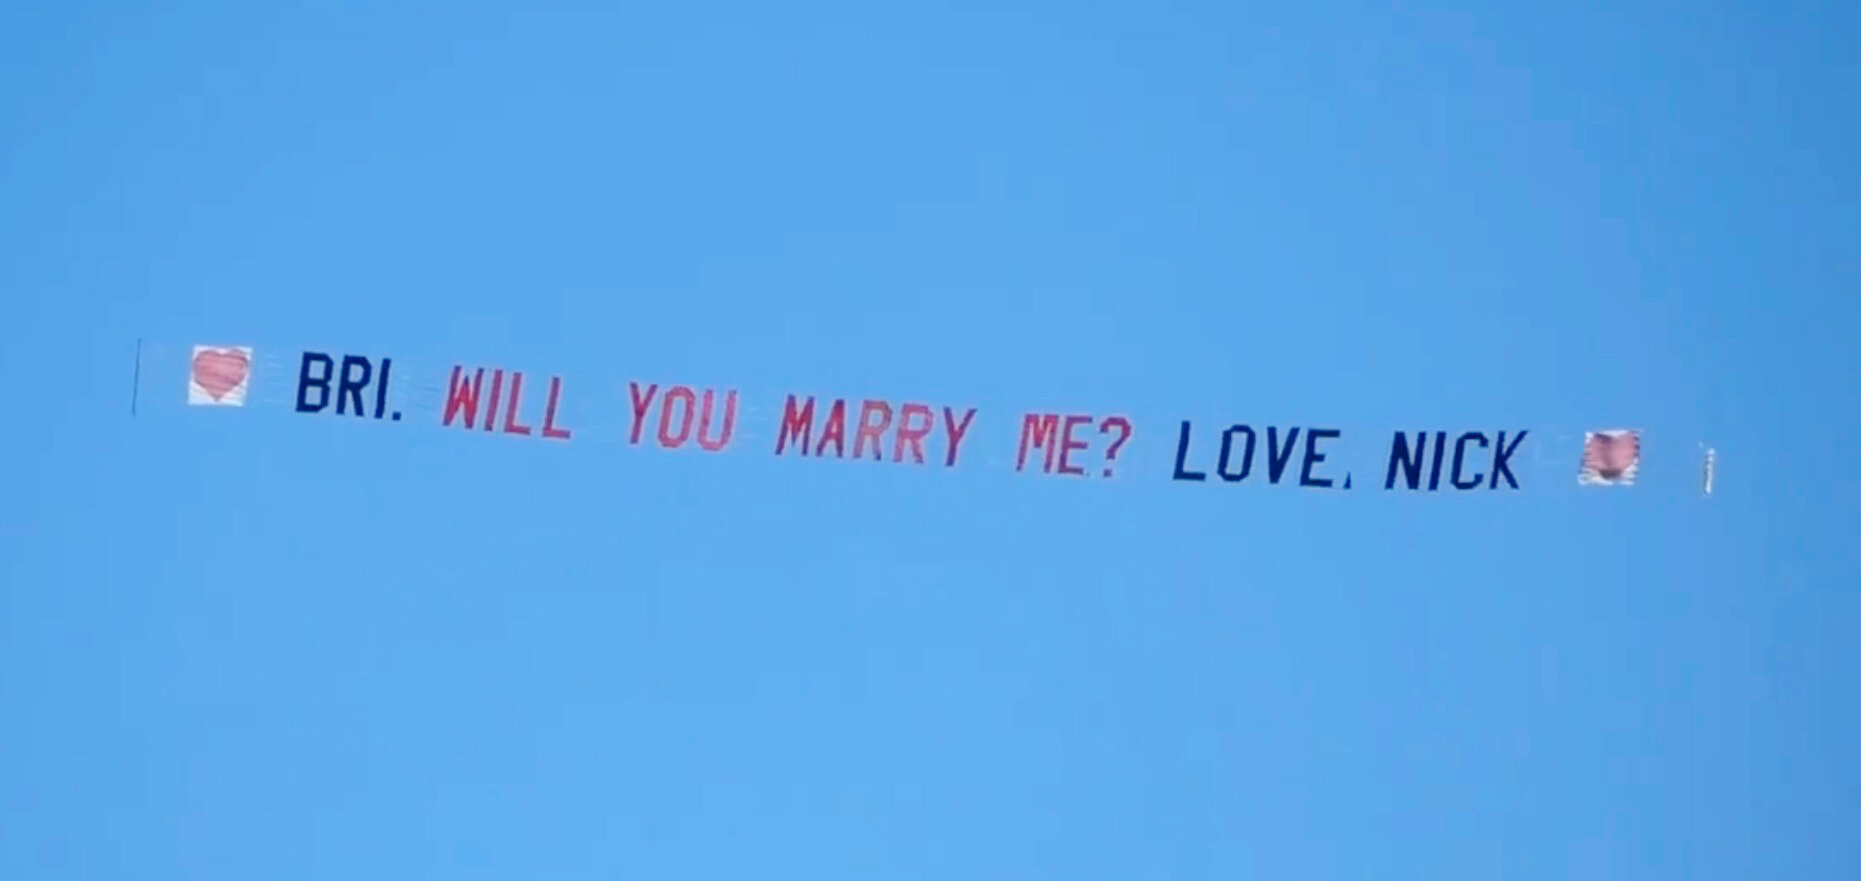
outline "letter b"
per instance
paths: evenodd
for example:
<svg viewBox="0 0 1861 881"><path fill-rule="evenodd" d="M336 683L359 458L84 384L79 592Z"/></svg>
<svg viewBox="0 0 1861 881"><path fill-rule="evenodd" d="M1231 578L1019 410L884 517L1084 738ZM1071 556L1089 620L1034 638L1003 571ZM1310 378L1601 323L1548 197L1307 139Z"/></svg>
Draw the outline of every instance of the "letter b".
<svg viewBox="0 0 1861 881"><path fill-rule="evenodd" d="M302 413L313 413L322 411L329 403L330 387L334 369L333 359L324 353L305 352L302 357L296 399L296 411ZM310 401L309 393L314 390L317 394L314 404ZM313 366L321 367L320 375L313 375Z"/></svg>

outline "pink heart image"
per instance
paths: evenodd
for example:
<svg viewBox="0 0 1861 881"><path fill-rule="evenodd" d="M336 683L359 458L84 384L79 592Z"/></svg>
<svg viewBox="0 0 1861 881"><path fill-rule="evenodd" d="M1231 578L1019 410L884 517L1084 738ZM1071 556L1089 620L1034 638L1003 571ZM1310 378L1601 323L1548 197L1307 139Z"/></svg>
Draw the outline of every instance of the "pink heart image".
<svg viewBox="0 0 1861 881"><path fill-rule="evenodd" d="M1635 463L1639 453L1639 438L1632 434L1615 435L1607 434L1598 434L1589 438L1585 452L1586 464L1597 471L1599 476L1610 479L1620 478Z"/></svg>
<svg viewBox="0 0 1861 881"><path fill-rule="evenodd" d="M249 370L249 363L246 355L237 349L204 349L195 356L192 363L193 380L216 401L246 381Z"/></svg>

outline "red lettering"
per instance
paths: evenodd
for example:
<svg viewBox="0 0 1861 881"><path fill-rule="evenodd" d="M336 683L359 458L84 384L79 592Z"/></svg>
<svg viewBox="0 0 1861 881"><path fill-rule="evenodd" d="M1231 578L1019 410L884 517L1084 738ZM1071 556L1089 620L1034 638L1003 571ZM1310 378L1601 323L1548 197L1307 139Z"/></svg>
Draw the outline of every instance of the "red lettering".
<svg viewBox="0 0 1861 881"><path fill-rule="evenodd" d="M946 467L954 467L958 457L959 447L977 411L973 408L968 410L960 424L953 420L954 411L945 406L943 413L948 439L948 447L946 455Z"/></svg>
<svg viewBox="0 0 1861 881"><path fill-rule="evenodd" d="M494 424L499 402L503 373L502 369L495 369L493 376L493 381L487 407L485 413L486 422L484 431L490 432L494 430Z"/></svg>
<svg viewBox="0 0 1861 881"><path fill-rule="evenodd" d="M934 429L935 420L929 407L919 403L907 403L902 406L894 446L893 462L901 462L906 445L910 446L915 464L925 464L921 441ZM923 417L921 426L913 427L912 422L913 415Z"/></svg>
<svg viewBox="0 0 1861 881"><path fill-rule="evenodd" d="M656 384L649 385L645 391L645 395L641 397L639 383L630 381L629 388L634 420L630 436L630 443L637 445L640 441L645 415L657 390Z"/></svg>
<svg viewBox="0 0 1861 881"><path fill-rule="evenodd" d="M790 394L786 400L775 451L777 455L781 454L791 439L798 440L798 447L802 456L808 455L808 444L811 437L812 423L814 416L814 397L808 396L805 406L798 408L796 397Z"/></svg>
<svg viewBox="0 0 1861 881"><path fill-rule="evenodd" d="M695 409L696 397L690 388L683 386L674 386L668 390L667 395L662 401L660 423L658 437L662 446L671 449L679 448L689 438ZM673 406L676 401L682 401L684 405L683 417L676 438L669 431Z"/></svg>
<svg viewBox="0 0 1861 881"><path fill-rule="evenodd" d="M1058 417L1052 414L1025 414L1021 433L1016 468L1017 472L1023 470L1030 447L1045 447L1045 459L1042 471L1051 472L1053 467Z"/></svg>
<svg viewBox="0 0 1861 881"><path fill-rule="evenodd" d="M468 385L462 381L462 366L455 366L451 374L442 425L451 427L456 416L463 410L463 421L467 429L474 427L478 400L482 387L484 372L482 368L476 369L471 383Z"/></svg>
<svg viewBox="0 0 1861 881"><path fill-rule="evenodd" d="M523 373L514 370L511 375L511 390L504 421L504 433L527 435L531 434L531 429L516 422L521 398L521 392Z"/></svg>
<svg viewBox="0 0 1861 881"><path fill-rule="evenodd" d="M892 414L890 406L883 401L863 400L855 439L853 457L858 458L862 457L867 440L871 439L875 460L882 460L882 434L890 425ZM876 425L871 418L875 415L880 417Z"/></svg>
<svg viewBox="0 0 1861 881"><path fill-rule="evenodd" d="M729 442L734 428L734 418L737 401L737 393L734 389L727 392L722 426L720 436L715 440L707 439L713 411L713 391L707 388L703 395L703 408L699 426L697 441L702 450L709 452L721 451Z"/></svg>
<svg viewBox="0 0 1861 881"><path fill-rule="evenodd" d="M845 417L845 402L841 399L835 399L828 415L822 436L815 450L815 456L821 456L828 442L832 441L836 448L836 457L844 459Z"/></svg>
<svg viewBox="0 0 1861 881"><path fill-rule="evenodd" d="M556 427L555 422L562 382L560 377L552 376L547 398L542 430L542 436L546 438L565 440L569 440L571 436L571 430Z"/></svg>
<svg viewBox="0 0 1861 881"><path fill-rule="evenodd" d="M1093 421L1091 416L1067 416L1064 420L1058 458L1059 464L1059 473L1080 475L1084 473L1082 467L1067 464L1070 451L1087 449L1087 442L1074 440L1072 434L1077 425L1090 425Z"/></svg>

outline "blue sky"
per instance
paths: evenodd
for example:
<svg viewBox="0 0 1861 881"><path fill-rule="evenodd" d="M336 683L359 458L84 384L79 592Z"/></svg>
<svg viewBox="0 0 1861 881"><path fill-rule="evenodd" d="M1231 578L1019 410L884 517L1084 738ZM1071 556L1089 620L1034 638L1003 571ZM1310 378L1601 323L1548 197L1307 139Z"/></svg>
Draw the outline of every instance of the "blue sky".
<svg viewBox="0 0 1861 881"><path fill-rule="evenodd" d="M0 27L0 285L10 310L0 354L13 394L0 471L0 877L44 879L389 878L1848 878L1857 872L1856 560L1851 459L1856 205L1853 14L1834 5L1760 14L1684 3L1561 15L1308 5L1295 12L1215 4L709 4L518 13L377 3L368 10L14 8ZM411 384L465 363L564 376L576 438L562 445L441 429L431 408L394 423L295 414L279 379L303 349L393 357ZM788 393L976 407L976 435L953 470L772 456L773 426ZM1180 421L1336 428L1352 491L1169 479ZM1396 430L1531 430L1518 492L1382 493L1382 451ZM625 444L628 381L741 390L741 440L715 455ZM1014 473L1016 420L1027 411L1129 416L1136 430L1112 480ZM246 409L184 406L188 345L252 344L261 368ZM1633 489L1580 489L1573 479L1582 430L1643 427L1648 459ZM1698 495L1698 443L1721 450L1717 493ZM145 346L137 416L128 409L137 339Z"/></svg>

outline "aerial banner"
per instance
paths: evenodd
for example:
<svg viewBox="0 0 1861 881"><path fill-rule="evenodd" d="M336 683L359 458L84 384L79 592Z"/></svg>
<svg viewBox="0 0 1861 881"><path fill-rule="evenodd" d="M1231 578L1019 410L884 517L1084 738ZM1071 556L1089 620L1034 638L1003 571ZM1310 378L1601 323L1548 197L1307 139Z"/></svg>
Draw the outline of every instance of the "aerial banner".
<svg viewBox="0 0 1861 881"><path fill-rule="evenodd" d="M1060 479L1138 479L1207 486L1274 487L1313 492L1500 494L1521 492L1557 460L1575 467L1579 487L1633 487L1642 468L1643 432L1635 427L1581 430L1581 446L1559 453L1578 434L1516 425L1372 429L1331 424L1282 424L1243 419L1158 418L1115 407L1088 411L1028 407L995 410L959 400L840 394L820 389L760 389L657 378L585 375L515 365L424 361L322 349L275 350L234 343L138 348L131 412L152 394L202 412L257 411L328 420L335 419L544 444L598 444L695 455L758 455L778 459L849 460L925 469L988 469ZM185 372L185 394L144 387L145 361L151 378ZM1704 486L1710 494L1713 463L1708 450Z"/></svg>

